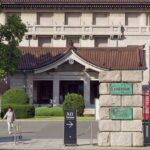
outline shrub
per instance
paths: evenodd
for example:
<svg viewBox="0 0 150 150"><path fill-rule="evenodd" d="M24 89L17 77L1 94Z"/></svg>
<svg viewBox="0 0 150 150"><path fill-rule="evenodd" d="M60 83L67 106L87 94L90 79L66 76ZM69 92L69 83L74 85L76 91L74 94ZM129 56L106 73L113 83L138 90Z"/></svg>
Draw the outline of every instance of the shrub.
<svg viewBox="0 0 150 150"><path fill-rule="evenodd" d="M37 108L36 108L35 112L35 116L63 116L64 114L63 109L60 107L54 107L50 108L46 107L39 107Z"/></svg>
<svg viewBox="0 0 150 150"><path fill-rule="evenodd" d="M10 89L4 93L4 95L2 97L2 104L27 104L28 102L28 96L24 90L23 89L15 88L14 89Z"/></svg>
<svg viewBox="0 0 150 150"><path fill-rule="evenodd" d="M6 105L2 105L2 114L1 112L2 118L7 111L8 107L10 107L11 106L14 110L16 117L17 118L33 118L35 115L35 109L32 105L26 104L27 105L23 104L25 105L10 104L4 104Z"/></svg>
<svg viewBox="0 0 150 150"><path fill-rule="evenodd" d="M83 116L85 105L84 106L84 101L83 96L79 95L75 93L70 93L66 95L65 98L63 105L63 109L65 110L68 109L72 109L77 110L77 115L79 116Z"/></svg>

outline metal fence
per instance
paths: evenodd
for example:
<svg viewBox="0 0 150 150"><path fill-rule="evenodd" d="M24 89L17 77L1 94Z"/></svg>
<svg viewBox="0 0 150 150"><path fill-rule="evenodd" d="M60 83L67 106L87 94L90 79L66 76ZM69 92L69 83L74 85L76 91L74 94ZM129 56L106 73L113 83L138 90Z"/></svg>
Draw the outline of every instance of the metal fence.
<svg viewBox="0 0 150 150"><path fill-rule="evenodd" d="M22 128L21 130L22 126L21 128L21 122L17 122L14 126L13 131L14 129L13 134L14 138L14 142L15 144L22 143L23 142L22 137Z"/></svg>

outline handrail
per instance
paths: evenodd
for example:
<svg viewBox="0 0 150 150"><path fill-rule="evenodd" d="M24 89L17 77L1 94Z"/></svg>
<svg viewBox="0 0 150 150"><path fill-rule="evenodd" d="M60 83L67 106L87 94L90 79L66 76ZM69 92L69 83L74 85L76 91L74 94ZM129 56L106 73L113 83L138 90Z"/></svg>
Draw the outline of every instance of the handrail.
<svg viewBox="0 0 150 150"><path fill-rule="evenodd" d="M118 35L122 34L121 31L121 26L113 25L99 26L101 25L76 25L78 26L70 25L27 25L28 31L26 34L29 35L27 34L41 35L39 34L46 35L75 35L73 34L82 35ZM150 26L123 26L124 30L124 35L128 35L133 34L133 35L142 34L150 35Z"/></svg>

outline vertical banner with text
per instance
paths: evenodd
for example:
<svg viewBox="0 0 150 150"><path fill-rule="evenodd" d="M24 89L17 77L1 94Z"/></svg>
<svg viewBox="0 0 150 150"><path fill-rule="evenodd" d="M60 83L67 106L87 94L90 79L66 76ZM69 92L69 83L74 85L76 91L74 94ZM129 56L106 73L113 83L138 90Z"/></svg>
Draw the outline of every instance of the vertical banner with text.
<svg viewBox="0 0 150 150"><path fill-rule="evenodd" d="M144 99L144 112L143 116L144 120L149 120L150 118L150 97L149 93L150 95L150 90L145 90L143 91Z"/></svg>
<svg viewBox="0 0 150 150"><path fill-rule="evenodd" d="M64 145L77 145L77 132L76 125L77 127L76 122L76 110L65 110L64 115L65 118L64 123Z"/></svg>

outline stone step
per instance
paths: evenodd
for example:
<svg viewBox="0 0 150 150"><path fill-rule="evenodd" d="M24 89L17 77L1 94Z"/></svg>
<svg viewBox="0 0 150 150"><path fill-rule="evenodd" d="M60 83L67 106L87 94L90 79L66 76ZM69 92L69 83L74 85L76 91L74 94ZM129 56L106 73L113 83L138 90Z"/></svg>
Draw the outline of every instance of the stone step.
<svg viewBox="0 0 150 150"><path fill-rule="evenodd" d="M84 111L84 115L95 115L95 109L93 108L85 108Z"/></svg>

